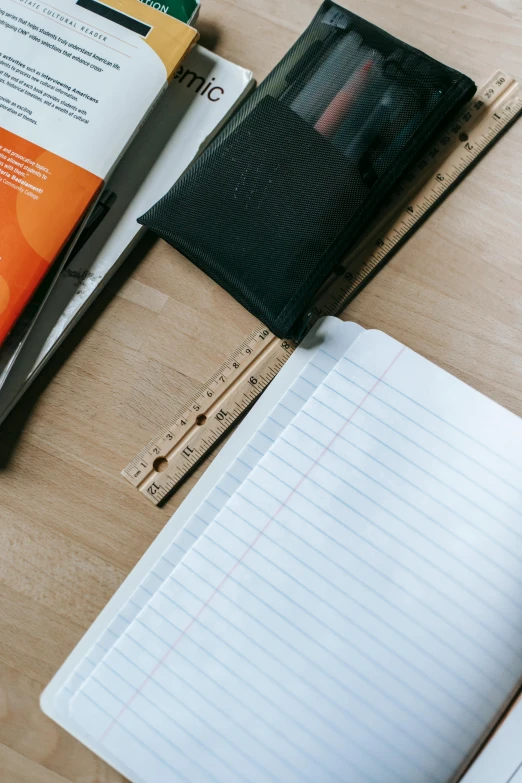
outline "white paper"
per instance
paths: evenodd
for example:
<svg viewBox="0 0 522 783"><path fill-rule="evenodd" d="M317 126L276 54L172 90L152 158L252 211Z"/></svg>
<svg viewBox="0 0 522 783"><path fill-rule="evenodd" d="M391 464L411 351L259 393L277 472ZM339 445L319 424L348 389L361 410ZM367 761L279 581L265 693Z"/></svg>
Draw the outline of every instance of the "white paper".
<svg viewBox="0 0 522 783"><path fill-rule="evenodd" d="M520 680L522 625L521 536L522 424L520 420L381 333L365 333L312 395L94 671L70 703L71 716L110 754L125 761L139 781L273 780L288 781L350 780L447 783L484 736ZM321 351L312 363L320 372L328 353Z"/></svg>
<svg viewBox="0 0 522 783"><path fill-rule="evenodd" d="M213 517L216 507L222 507L233 490L245 474L245 461L253 466L259 459L258 450L266 451L271 441L263 433L274 434L274 423L266 417L285 415L280 403L292 406L300 405L299 399L290 389L295 387L302 394L309 395L322 378L315 370L307 375L313 386L295 380L300 372L306 374L309 363L321 347L326 347L332 358L329 364L333 365L362 331L362 327L333 318L324 318L317 324L283 368L228 442L136 567L90 629L42 695L42 708L47 714L127 776L131 777L131 771L122 763L98 746L71 719L67 710L70 699L106 652L107 646L112 644L149 598L148 594L158 582L158 577L170 572L173 563L177 563L194 539L193 534L202 530Z"/></svg>

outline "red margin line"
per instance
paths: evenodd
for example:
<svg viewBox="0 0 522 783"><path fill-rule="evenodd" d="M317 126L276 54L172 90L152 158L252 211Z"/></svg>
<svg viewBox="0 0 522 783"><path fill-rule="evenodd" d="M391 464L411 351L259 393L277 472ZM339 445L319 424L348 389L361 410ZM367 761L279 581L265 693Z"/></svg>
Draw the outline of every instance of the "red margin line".
<svg viewBox="0 0 522 783"><path fill-rule="evenodd" d="M118 723L123 715L158 670L162 666L178 644L188 632L239 565L256 544L272 522L287 504L314 468L320 461L366 401L391 368L403 354L405 347L403 347L370 389L349 417L335 434L306 472L302 476L298 482L265 525L245 551L222 580L196 614L143 681L130 698L121 708L119 712L102 734L99 741L103 743L116 723Z"/></svg>

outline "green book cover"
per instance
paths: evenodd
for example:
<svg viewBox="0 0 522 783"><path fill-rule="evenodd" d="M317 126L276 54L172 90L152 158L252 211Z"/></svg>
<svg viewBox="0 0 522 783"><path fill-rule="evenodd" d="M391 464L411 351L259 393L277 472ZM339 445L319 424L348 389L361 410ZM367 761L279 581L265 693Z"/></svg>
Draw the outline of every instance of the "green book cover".
<svg viewBox="0 0 522 783"><path fill-rule="evenodd" d="M197 0L141 0L139 1L151 7L186 23L190 22L197 8L198 4Z"/></svg>

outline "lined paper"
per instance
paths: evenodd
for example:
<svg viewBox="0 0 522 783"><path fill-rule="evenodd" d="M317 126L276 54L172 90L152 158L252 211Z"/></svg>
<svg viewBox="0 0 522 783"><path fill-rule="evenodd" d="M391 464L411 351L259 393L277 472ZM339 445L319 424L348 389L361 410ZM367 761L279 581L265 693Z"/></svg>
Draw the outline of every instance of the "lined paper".
<svg viewBox="0 0 522 783"><path fill-rule="evenodd" d="M116 641L125 631L129 625L216 515L251 470L297 412L356 338L363 332L362 328L352 323L343 323L335 319L327 319L307 349L300 347L299 352L305 351L313 365L307 363L294 381L273 407L270 417L261 422L253 438L240 452L208 495L187 522L145 578L130 595L97 641L88 651L55 697L55 705L60 715L67 716L70 700ZM289 361L294 362L295 355Z"/></svg>
<svg viewBox="0 0 522 783"><path fill-rule="evenodd" d="M221 510L82 685L70 705L73 719L146 782L167 781L383 781L448 783L484 734L521 678L522 668L522 500L522 424L517 418L379 332L364 334L321 382L296 415L290 408L288 423L233 492Z"/></svg>

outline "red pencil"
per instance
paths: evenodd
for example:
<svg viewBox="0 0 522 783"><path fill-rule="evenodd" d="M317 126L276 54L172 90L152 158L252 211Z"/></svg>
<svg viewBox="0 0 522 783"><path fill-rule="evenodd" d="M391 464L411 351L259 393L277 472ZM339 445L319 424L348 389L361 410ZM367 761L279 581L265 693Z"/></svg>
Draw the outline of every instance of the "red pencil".
<svg viewBox="0 0 522 783"><path fill-rule="evenodd" d="M361 95L369 80L371 71L374 64L374 60L370 58L356 71L340 91L336 95L331 102L326 108L314 126L317 131L327 138L332 137L357 99Z"/></svg>

